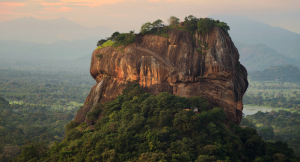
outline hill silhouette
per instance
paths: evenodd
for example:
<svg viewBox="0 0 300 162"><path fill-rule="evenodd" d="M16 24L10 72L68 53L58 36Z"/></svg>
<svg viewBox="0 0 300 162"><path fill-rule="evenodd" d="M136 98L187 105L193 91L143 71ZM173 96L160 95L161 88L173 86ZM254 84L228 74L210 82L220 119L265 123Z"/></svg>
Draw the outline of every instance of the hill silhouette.
<svg viewBox="0 0 300 162"><path fill-rule="evenodd" d="M255 71L249 74L250 79L254 81L274 81L276 80L282 82L288 82L293 83L300 82L300 71L298 67L291 65L287 64L289 65L276 66L272 66L262 71Z"/></svg>
<svg viewBox="0 0 300 162"><path fill-rule="evenodd" d="M240 42L234 41L235 46L236 46L239 51L240 57L240 62L246 67L249 72L254 71L259 71L267 68L271 66L275 66L288 64L292 64L298 66L300 65L299 62L294 59L293 59L281 54L275 50L263 44L258 44L248 45Z"/></svg>
<svg viewBox="0 0 300 162"><path fill-rule="evenodd" d="M274 27L265 23L253 20L249 18L240 16L220 15L211 15L210 17L215 19L219 19L225 21L229 25L231 29L229 33L232 39L236 41L248 44L257 44L261 43L277 51L281 54L287 57L295 59L300 60L300 56L299 54L300 48L299 44L300 40L300 34L292 32L282 28L278 27Z"/></svg>
<svg viewBox="0 0 300 162"><path fill-rule="evenodd" d="M53 43L60 40L66 40L70 41L87 39L93 37L97 37L104 38L111 35L113 30L104 26L100 26L93 28L88 28L71 21L65 18L54 19L49 21L43 20L39 20L33 17L25 17L17 19L8 21L0 23L0 39L5 40L18 40L39 43Z"/></svg>

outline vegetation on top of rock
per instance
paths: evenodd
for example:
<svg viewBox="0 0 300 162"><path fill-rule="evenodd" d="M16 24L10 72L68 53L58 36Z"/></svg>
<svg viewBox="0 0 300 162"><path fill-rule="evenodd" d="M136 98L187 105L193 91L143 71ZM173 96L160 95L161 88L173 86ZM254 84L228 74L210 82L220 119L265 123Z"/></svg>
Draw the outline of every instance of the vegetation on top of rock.
<svg viewBox="0 0 300 162"><path fill-rule="evenodd" d="M109 41L105 41L102 45L99 45L95 50L107 47L112 46L113 46L115 42L114 42L110 40L107 40Z"/></svg>
<svg viewBox="0 0 300 162"><path fill-rule="evenodd" d="M148 22L143 24L141 27L140 33L143 34L148 34L152 33L149 31L157 29L158 33L159 32L159 28L163 27L164 25L163 26L163 21L159 19L157 20L152 23Z"/></svg>
<svg viewBox="0 0 300 162"><path fill-rule="evenodd" d="M100 46L104 43L108 41L104 39L103 39L102 39L97 42L97 46Z"/></svg>
<svg viewBox="0 0 300 162"><path fill-rule="evenodd" d="M251 80L256 81L272 81L287 82L293 83L300 82L300 70L296 66L288 64L289 65L276 66L272 66L262 71L255 71L250 73L249 76Z"/></svg>
<svg viewBox="0 0 300 162"><path fill-rule="evenodd" d="M159 33L159 29L157 32L155 29L163 28L164 33L166 34L168 30L176 29L179 30L185 30L190 32L193 33L198 29L199 33L203 35L209 32L213 27L218 26L228 35L228 30L230 30L230 28L225 22L221 22L218 20L214 20L210 18L197 18L192 15L188 15L190 16L185 17L185 19L182 26L179 26L180 19L174 16L172 16L168 19L169 25L164 27L162 23L158 26L155 25L158 20L152 23L148 22L143 24L140 31L141 34L153 34L162 35L162 33Z"/></svg>
<svg viewBox="0 0 300 162"><path fill-rule="evenodd" d="M210 18L200 18L200 19L197 23L198 30L200 34L204 35L209 32L212 28L212 27L217 26L221 27L221 29L228 35L229 33L227 32L231 29L230 28L225 22L221 22L218 20L214 20Z"/></svg>
<svg viewBox="0 0 300 162"><path fill-rule="evenodd" d="M292 150L288 149L286 145L267 144L257 133L254 128L242 128L231 123L229 128L225 126L224 121L226 117L223 108L218 108L208 109L209 107L205 98L201 97L186 98L177 96L163 92L156 96L144 92L142 88L137 84L132 84L124 89L123 93L113 101L109 101L94 107L101 114L101 118L97 120L94 129L87 129L84 123L79 124L72 122L67 125L68 132L63 142L55 144L48 149L44 149L43 144L29 144L24 147L20 155L12 161L14 162L25 161L85 161L89 162L96 161L163 161L196 161L196 162L221 160L226 161L273 161L279 158L284 160L295 161ZM198 108L200 113L195 113L193 110L194 106Z"/></svg>
<svg viewBox="0 0 300 162"><path fill-rule="evenodd" d="M130 31L129 33L123 33L115 32L110 36L112 37L108 37L107 40L103 39L98 41L97 46L98 46L95 50L110 46L115 47L125 46L135 42L135 36L134 31Z"/></svg>
<svg viewBox="0 0 300 162"><path fill-rule="evenodd" d="M176 26L180 24L180 19L174 16L169 16L171 17L167 19L169 20L167 20L169 24L169 26Z"/></svg>
<svg viewBox="0 0 300 162"><path fill-rule="evenodd" d="M218 20L214 20L210 18L197 18L192 15L188 15L190 16L185 17L184 25L183 26L179 26L180 19L174 16L172 16L168 19L169 25L170 26L165 26L163 21L159 19L153 22L154 23L149 22L142 24L140 32L140 34L153 34L168 38L169 38L168 34L167 33L168 30L185 30L190 32L193 33L198 29L199 33L203 35L209 32L214 26L219 26L227 35L229 29L230 31L230 27L225 23ZM124 33L114 32L111 37L108 37L107 40L103 39L102 39L97 42L97 46L96 50L99 49L109 46L117 47L125 45L128 45L135 42L135 36L134 31L130 31L129 33Z"/></svg>

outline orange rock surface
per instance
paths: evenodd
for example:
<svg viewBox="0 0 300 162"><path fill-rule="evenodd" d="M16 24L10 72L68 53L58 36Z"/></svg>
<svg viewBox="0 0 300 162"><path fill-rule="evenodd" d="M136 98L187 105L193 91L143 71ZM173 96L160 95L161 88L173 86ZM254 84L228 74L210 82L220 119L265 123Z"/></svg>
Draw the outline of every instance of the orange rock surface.
<svg viewBox="0 0 300 162"><path fill-rule="evenodd" d="M203 36L197 33L193 35L189 32L185 31L171 30L168 31L169 38L153 35L136 35L136 43L126 46L122 52L121 48L107 47L96 50L92 54L90 70L91 75L97 82L91 90L86 100L83 108L79 111L74 120L80 123L85 121L89 125L93 124L86 117L86 113L88 113L95 104L113 100L119 95L129 82L137 82L148 92L155 95L161 92L167 92L184 97L205 96L208 100L212 107L220 107L225 110L227 117L227 122L231 121L237 124L241 122L243 106L242 99L248 86L247 75L247 70L238 62L239 58L239 54L230 37L223 32L220 27L214 27L210 32ZM97 56L102 55L102 58Z"/></svg>

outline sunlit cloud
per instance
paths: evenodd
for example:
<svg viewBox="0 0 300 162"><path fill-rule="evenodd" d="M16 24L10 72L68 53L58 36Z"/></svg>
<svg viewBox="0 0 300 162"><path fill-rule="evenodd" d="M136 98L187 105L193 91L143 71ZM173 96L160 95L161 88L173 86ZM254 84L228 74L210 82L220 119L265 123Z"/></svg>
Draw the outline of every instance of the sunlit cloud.
<svg viewBox="0 0 300 162"><path fill-rule="evenodd" d="M75 5L82 5L89 6L93 7L98 6L105 4L114 4L118 2L122 2L124 0L98 0L100 1L96 0L87 0L83 1L86 3L82 3L83 0L61 0L65 3L78 3Z"/></svg>
<svg viewBox="0 0 300 162"><path fill-rule="evenodd" d="M0 2L0 7L3 8L9 6L9 7L12 6L13 7L18 6L22 6L26 3L22 3L8 2Z"/></svg>
<svg viewBox="0 0 300 162"><path fill-rule="evenodd" d="M45 8L45 10L49 11L62 12L69 12L73 9L72 8L68 7L62 7L54 8L56 7L53 7L49 8Z"/></svg>

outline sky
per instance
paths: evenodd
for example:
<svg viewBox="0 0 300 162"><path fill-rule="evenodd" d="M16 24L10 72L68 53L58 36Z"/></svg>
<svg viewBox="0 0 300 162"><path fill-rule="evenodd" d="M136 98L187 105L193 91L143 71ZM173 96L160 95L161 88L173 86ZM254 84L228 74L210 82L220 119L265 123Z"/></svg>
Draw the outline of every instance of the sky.
<svg viewBox="0 0 300 162"><path fill-rule="evenodd" d="M183 20L185 16L192 15L199 17L207 17L210 15L222 14L229 15L236 15L243 16L266 23L273 26L277 26L300 34L300 0L0 0L0 22L3 22L19 18L32 16L41 20L49 20L63 17L70 20L87 27L91 28L102 25L122 32L127 32L132 29L137 31L143 23L152 22L158 19L162 19L166 23L168 17L175 16Z"/></svg>

